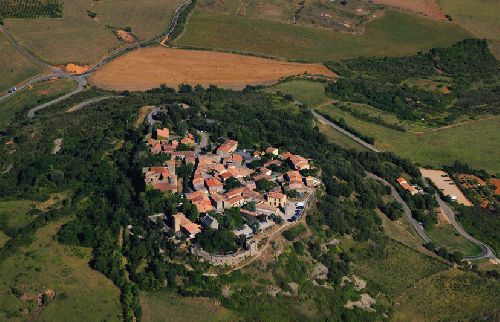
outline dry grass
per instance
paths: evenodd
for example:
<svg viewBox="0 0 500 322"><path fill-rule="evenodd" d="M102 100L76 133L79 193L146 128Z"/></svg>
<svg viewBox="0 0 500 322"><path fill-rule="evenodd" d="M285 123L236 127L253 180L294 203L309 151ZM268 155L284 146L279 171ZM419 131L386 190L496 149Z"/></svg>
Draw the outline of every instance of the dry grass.
<svg viewBox="0 0 500 322"><path fill-rule="evenodd" d="M181 0L149 0L133 1L111 0L102 1L84 0L64 1L63 18L59 19L6 19L6 25L20 42L41 58L53 64L75 63L86 64L94 62L108 51L123 44L109 26L117 28L131 27L134 35L140 39L147 39L165 30L170 22L171 15ZM96 12L98 16L94 19L89 17L87 11Z"/></svg>
<svg viewBox="0 0 500 322"><path fill-rule="evenodd" d="M21 250L11 257L0 263L0 294L0 308L0 320L30 320L29 314L22 313L25 308L32 308L34 303L24 301L16 297L11 291L11 286L22 290L26 294L34 294L48 288L56 292L56 296L40 314L39 321L74 321L76 316L85 317L86 321L118 320L121 313L118 288L109 280L100 273L91 269L88 264L90 257L90 249L79 247L69 247L59 244L55 239L55 235L61 225L67 221L67 219L51 223L37 231L33 237L34 241L31 245ZM10 314L11 318L7 319L6 314Z"/></svg>
<svg viewBox="0 0 500 322"><path fill-rule="evenodd" d="M135 123L134 124L134 128L138 129L142 124L146 118L149 113L151 112L154 107L155 106L151 106L147 105L149 106L144 106L139 109L138 117Z"/></svg>
<svg viewBox="0 0 500 322"><path fill-rule="evenodd" d="M2 33L0 33L0 93L28 78L32 77L44 71L42 68L34 64L24 56L20 54Z"/></svg>
<svg viewBox="0 0 500 322"><path fill-rule="evenodd" d="M205 51L174 49L156 47L139 49L119 58L112 63L107 65L93 76L94 84L103 88L115 90L145 90L157 87L162 83L175 88L179 84L184 83L194 85L200 84L204 86L213 85L226 88L241 89L247 85L266 84L272 84L284 77L306 73L313 74L320 74L332 77L336 75L324 66L319 64L304 64L233 54Z"/></svg>
<svg viewBox="0 0 500 322"><path fill-rule="evenodd" d="M395 7L400 9L407 10L414 13L421 14L428 17L439 20L443 20L446 19L445 14L440 9L434 0L374 0L374 3L386 5Z"/></svg>

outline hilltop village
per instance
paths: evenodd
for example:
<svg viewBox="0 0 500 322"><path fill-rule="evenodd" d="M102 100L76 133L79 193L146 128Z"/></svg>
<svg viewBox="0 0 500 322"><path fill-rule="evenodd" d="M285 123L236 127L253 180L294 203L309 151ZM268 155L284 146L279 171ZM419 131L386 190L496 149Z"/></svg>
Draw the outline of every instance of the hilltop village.
<svg viewBox="0 0 500 322"><path fill-rule="evenodd" d="M165 154L168 158L163 164L144 167L143 171L146 189L154 189L169 194L182 194L185 203L191 203L196 209L195 214L188 215L180 212L169 215L161 213L150 217L155 223L161 221L166 232L173 233L173 238L189 242L206 229L215 230L219 229L219 222L230 216L234 227L232 231L237 238L244 238L247 250L254 236L259 233L263 236L275 225L290 225L298 221L321 182L316 176L317 170L307 158L288 152L282 152L271 146L262 151L238 149L238 141L228 140L218 145L212 151L207 146L207 133L199 132L200 143L196 142L195 136L188 133L185 137L172 136L168 128L161 128L146 137L145 141L152 155ZM189 177L189 182L181 182L178 169L183 166L189 166L193 171Z"/></svg>

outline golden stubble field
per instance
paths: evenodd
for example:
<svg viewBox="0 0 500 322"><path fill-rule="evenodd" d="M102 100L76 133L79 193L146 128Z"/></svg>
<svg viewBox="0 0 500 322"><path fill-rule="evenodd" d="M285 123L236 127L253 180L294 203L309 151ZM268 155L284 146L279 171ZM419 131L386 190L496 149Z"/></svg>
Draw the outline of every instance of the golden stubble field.
<svg viewBox="0 0 500 322"><path fill-rule="evenodd" d="M260 84L267 85L275 83L285 77L307 73L313 75L317 74L333 78L337 75L322 64L305 64L234 54L207 51L175 49L157 47L140 49L123 56L107 65L93 76L92 81L98 87L114 90L146 90L157 87L163 84L176 88L180 83L203 86L214 85L221 87L235 89L241 89L248 85L255 85Z"/></svg>

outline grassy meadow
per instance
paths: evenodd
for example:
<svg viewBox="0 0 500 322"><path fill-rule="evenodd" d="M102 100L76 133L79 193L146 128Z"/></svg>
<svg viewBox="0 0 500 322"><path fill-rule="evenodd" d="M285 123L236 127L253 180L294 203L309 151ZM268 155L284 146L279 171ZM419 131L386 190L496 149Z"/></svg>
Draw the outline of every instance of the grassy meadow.
<svg viewBox="0 0 500 322"><path fill-rule="evenodd" d="M488 317L490 318L486 320L494 320L498 317L499 309L498 304L500 301L500 281L481 277L474 273L461 271L457 269L451 269L434 275L422 281L408 290L396 300L401 304L395 308L395 312L392 317L392 321L460 321L481 320Z"/></svg>
<svg viewBox="0 0 500 322"><path fill-rule="evenodd" d="M367 24L365 33L361 35L352 35L325 29L293 25L238 16L219 14L195 8L182 36L175 41L175 45L182 46L212 49L280 57L292 60L311 61L320 61L337 60L351 57L366 56L399 56L406 55L438 46L447 46L461 39L471 37L469 33L458 25L446 22L439 22L416 16L393 11L388 11L385 16Z"/></svg>
<svg viewBox="0 0 500 322"><path fill-rule="evenodd" d="M359 119L335 106L330 105L317 108L322 112L330 115L336 119L344 118L346 123L364 134L375 138L375 146L386 151L392 151L401 156L410 159L423 165L429 165L438 167L459 160L466 162L476 168L482 168L493 174L500 174L500 161L497 156L500 149L500 141L496 139L498 135L498 129L500 125L500 116L496 116L486 119L474 121L425 133L400 132L371 122Z"/></svg>
<svg viewBox="0 0 500 322"><path fill-rule="evenodd" d="M458 251L467 256L472 256L477 255L481 252L480 247L469 241L456 232L454 228L449 224L444 224L442 225L438 225L432 228L428 233L434 243L439 246L444 247L450 252Z"/></svg>
<svg viewBox="0 0 500 322"><path fill-rule="evenodd" d="M143 314L142 320L146 322L173 322L207 321L217 322L238 320L235 314L221 306L215 304L215 300L206 298L185 298L166 291L159 291L151 293L145 292L141 294L141 303Z"/></svg>
<svg viewBox="0 0 500 322"><path fill-rule="evenodd" d="M325 86L323 83L319 82L308 81L308 80L297 79L280 83L274 86L266 88L266 92L271 92L273 93L280 92L293 95L294 99L301 103L305 104L309 107L315 107L322 104L332 100L325 95Z"/></svg>
<svg viewBox="0 0 500 322"><path fill-rule="evenodd" d="M0 126L3 125L13 118L16 114L28 107L33 107L44 102L46 102L61 96L77 88L77 84L74 80L68 79L57 79L55 80L51 80L36 84L30 88L26 88L12 96L1 102L0 103Z"/></svg>
<svg viewBox="0 0 500 322"><path fill-rule="evenodd" d="M378 291L382 292L392 298L394 298L404 293L405 290L411 287L420 280L426 277L447 269L447 266L439 261L392 240L388 240L384 258L364 258L356 257L354 260L353 272L357 275L367 280L369 287Z"/></svg>
<svg viewBox="0 0 500 322"><path fill-rule="evenodd" d="M33 63L27 58L18 52L16 48L12 45L4 35L0 32L0 93L2 93L13 86L44 71L43 68Z"/></svg>
<svg viewBox="0 0 500 322"><path fill-rule="evenodd" d="M131 27L134 35L140 39L148 38L165 30L169 24L172 13L181 0L152 0L132 1L110 0L104 1L82 0L74 0L70 2L66 0L63 11L63 19L48 19L44 18L32 19L7 19L5 25L15 36L19 42L44 60L52 64L74 63L87 64L95 61L109 51L122 45L113 32L108 26L122 28ZM94 12L98 15L93 20L86 11Z"/></svg>
<svg viewBox="0 0 500 322"><path fill-rule="evenodd" d="M3 261L0 264L0 320L6 321L32 320L37 319L41 321L74 321L76 317L84 317L88 321L121 321L121 307L119 301L119 289L114 286L111 281L98 272L91 269L88 264L90 257L90 249L79 247L69 247L59 244L54 238L59 228L65 221L51 223L37 231L33 237L34 241L31 245ZM34 296L48 289L55 291L56 297L41 309L37 309L34 301L26 298ZM13 288L19 292L19 296L13 295Z"/></svg>
<svg viewBox="0 0 500 322"><path fill-rule="evenodd" d="M496 40L500 40L500 21L499 17L500 7L500 2L496 0L437 0L439 6L447 13L451 15L453 21L463 26L477 37Z"/></svg>
<svg viewBox="0 0 500 322"><path fill-rule="evenodd" d="M4 201L0 202L0 230L6 233L10 233L18 229L23 227L31 222L34 218L27 214L29 210L33 208L36 204L35 202L28 200L17 200L13 201ZM2 238L0 236L0 241Z"/></svg>

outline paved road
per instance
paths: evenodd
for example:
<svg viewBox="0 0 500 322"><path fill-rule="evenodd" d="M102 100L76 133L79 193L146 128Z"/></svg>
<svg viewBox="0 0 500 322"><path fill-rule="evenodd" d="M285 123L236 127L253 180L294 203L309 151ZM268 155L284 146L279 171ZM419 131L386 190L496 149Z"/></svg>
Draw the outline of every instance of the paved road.
<svg viewBox="0 0 500 322"><path fill-rule="evenodd" d="M481 254L474 256L464 256L464 259L468 260L487 259L495 259L496 257L492 250L489 246L474 238L469 234L465 230L461 225L457 222L455 214L451 208L442 200L440 196L436 192L435 196L438 203L441 208L447 216L450 222L457 232L461 234L465 238L475 244L479 246L481 250Z"/></svg>
<svg viewBox="0 0 500 322"><path fill-rule="evenodd" d="M390 187L391 191L391 194L397 202L403 205L404 214L406 219L424 242L427 243L431 242L431 238L427 234L422 226L412 217L411 210L392 184L381 178L372 173L367 173L367 177L374 179L381 182L386 186Z"/></svg>
<svg viewBox="0 0 500 322"><path fill-rule="evenodd" d="M37 112L47 107L64 100L84 90L85 86L87 83L85 77L72 77L72 79L76 80L78 83L78 88L73 91L67 94L48 102L33 108L29 110L28 115L29 119L35 117L36 113Z"/></svg>
<svg viewBox="0 0 500 322"><path fill-rule="evenodd" d="M200 140L200 144L197 145L195 149L195 154L198 155L200 154L202 149L206 148L208 144L208 136L207 132L203 131L197 131L197 132L201 139Z"/></svg>
<svg viewBox="0 0 500 322"><path fill-rule="evenodd" d="M67 110L65 111L68 112L74 112L79 110L94 103L115 98L122 98L126 96L116 95L107 95L109 96L104 96L90 99L82 102L76 105L75 105Z"/></svg>
<svg viewBox="0 0 500 322"><path fill-rule="evenodd" d="M324 117L318 113L312 110L311 109L312 114L318 119L320 123L331 126L337 130L365 147L370 150L374 152L383 152L374 146L373 145L366 142L353 134L338 126Z"/></svg>
<svg viewBox="0 0 500 322"><path fill-rule="evenodd" d="M465 256L464 259L469 260L485 259L488 258L495 259L496 257L491 248L487 245L469 235L465 230L456 220L453 210L442 200L438 194L436 194L436 200L447 216L454 229L465 238L477 245L481 248L481 254L474 256ZM431 238L427 234L423 227L411 216L411 211L392 184L389 183L385 180L371 173L368 173L368 177L372 178L381 182L385 185L390 187L392 196L400 203L403 205L405 217L420 237L425 243L431 242ZM311 111L316 118L323 124L329 125L374 152L382 152L370 144L362 140L351 133L341 128L314 111ZM424 179L424 183L427 184L427 183Z"/></svg>
<svg viewBox="0 0 500 322"><path fill-rule="evenodd" d="M186 0L177 8L167 31L156 36L150 39L135 43L127 47L115 51L104 57L86 72L82 74L78 75L71 74L61 69L56 68L47 64L32 54L19 44L13 35L0 24L0 32L2 32L19 52L36 64L51 71L51 73L34 77L16 86L17 90L15 93L6 93L0 97L0 102L29 86L42 81L54 78L71 78L78 82L78 88L74 91L54 100L31 109L28 114L28 118L33 118L38 111L72 96L82 91L87 83L87 76L101 68L106 64L124 53L141 47L149 43L160 39L171 34L177 25L178 24L178 20L182 12L191 2L191 0Z"/></svg>

